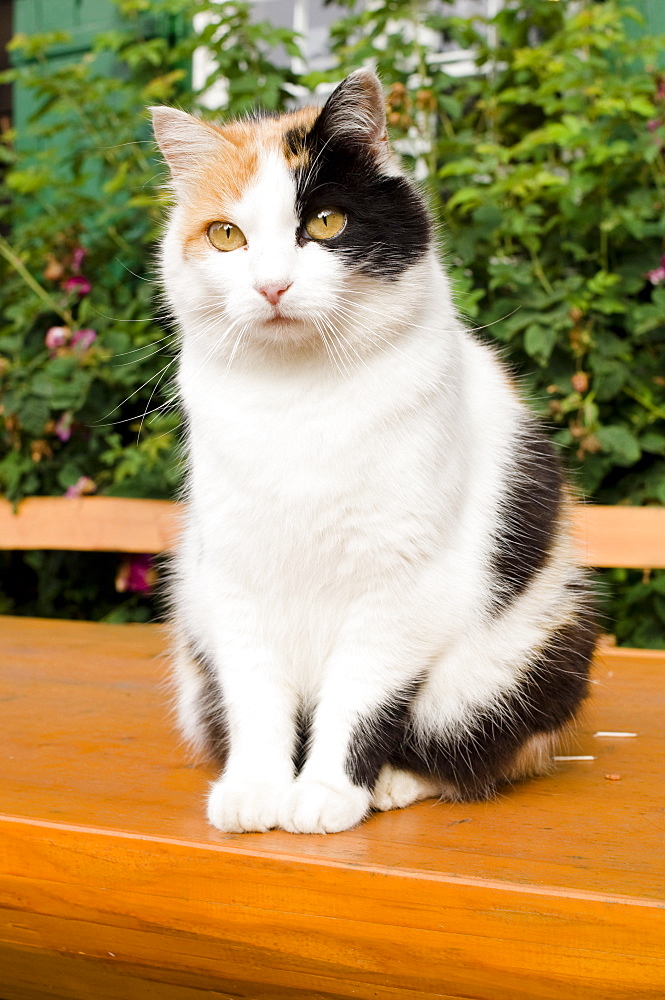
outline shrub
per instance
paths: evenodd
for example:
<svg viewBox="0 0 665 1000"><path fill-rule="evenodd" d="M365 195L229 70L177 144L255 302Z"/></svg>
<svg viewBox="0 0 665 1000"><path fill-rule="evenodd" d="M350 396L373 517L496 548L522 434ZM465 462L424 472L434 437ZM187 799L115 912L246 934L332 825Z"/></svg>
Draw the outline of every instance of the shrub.
<svg viewBox="0 0 665 1000"><path fill-rule="evenodd" d="M390 0L350 11L330 32L337 65L330 78L374 58L388 90L389 121L398 144L422 181L441 225L441 241L463 311L510 361L535 408L547 419L583 496L609 503L665 503L665 75L655 68L663 39L630 37L626 27L638 17L622 1L512 0L492 20L452 18L446 3ZM161 170L153 157L141 108L155 102L194 103L185 72L196 38L147 37L142 19L145 9L187 19L202 9L213 19L204 34L229 82L229 114L253 106L257 92L271 109L283 106L294 78L269 55L280 44L295 52L292 34L251 23L245 3L195 3L191 0L116 0L129 20L129 29L100 37L88 62L47 74L42 60L49 38L18 39L13 44L33 60L13 74L40 102L30 137L41 145L15 163L8 147L4 220L12 239L1 243L6 301L0 334L6 454L0 458L0 487L11 497L84 488L86 476L107 494L169 496L178 482L177 415L167 405L173 358L168 324L154 319L155 301L148 268L162 210L153 188ZM622 641L664 646L665 582L658 572L639 580L618 571L605 574L612 595L608 606ZM463 78L447 74L432 45L442 38L473 50L479 72ZM125 75L97 73L100 58L111 54ZM320 74L305 78L310 87L325 78Z"/></svg>

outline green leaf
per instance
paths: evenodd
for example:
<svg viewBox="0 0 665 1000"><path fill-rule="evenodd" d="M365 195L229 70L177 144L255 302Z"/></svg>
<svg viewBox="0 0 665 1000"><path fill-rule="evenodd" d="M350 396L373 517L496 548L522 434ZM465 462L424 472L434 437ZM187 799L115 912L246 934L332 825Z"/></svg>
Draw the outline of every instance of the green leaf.
<svg viewBox="0 0 665 1000"><path fill-rule="evenodd" d="M626 426L616 424L602 427L598 429L596 436L601 445L603 451L610 453L616 463L621 466L627 466L635 464L641 456L640 444L634 434Z"/></svg>
<svg viewBox="0 0 665 1000"><path fill-rule="evenodd" d="M59 469L57 477L58 484L62 487L63 491L77 482L81 476L86 474L82 462L77 462L69 460Z"/></svg>
<svg viewBox="0 0 665 1000"><path fill-rule="evenodd" d="M18 413L19 420L23 428L30 434L36 437L43 434L45 426L50 416L50 411L49 407L45 401L35 396L29 396L23 405L19 408Z"/></svg>
<svg viewBox="0 0 665 1000"><path fill-rule="evenodd" d="M69 409L75 411L79 409L84 403L93 377L89 372L79 370L72 373L66 381L61 381L48 372L39 373L32 382L32 390L34 394L43 398L51 408L59 410Z"/></svg>
<svg viewBox="0 0 665 1000"><path fill-rule="evenodd" d="M639 442L642 450L652 453L665 456L665 434L650 431L642 435Z"/></svg>
<svg viewBox="0 0 665 1000"><path fill-rule="evenodd" d="M594 374L593 385L596 397L600 402L614 399L629 378L629 368L620 361L608 360L601 360L594 365Z"/></svg>
<svg viewBox="0 0 665 1000"><path fill-rule="evenodd" d="M528 355L536 361L540 366L544 367L550 357L556 341L556 329L551 326L545 326L535 323L531 323L524 332L524 348Z"/></svg>

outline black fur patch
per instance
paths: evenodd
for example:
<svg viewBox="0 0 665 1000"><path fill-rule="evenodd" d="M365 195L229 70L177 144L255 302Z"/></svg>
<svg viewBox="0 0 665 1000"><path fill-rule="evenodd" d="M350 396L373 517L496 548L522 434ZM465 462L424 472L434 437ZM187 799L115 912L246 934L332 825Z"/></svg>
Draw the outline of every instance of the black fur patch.
<svg viewBox="0 0 665 1000"><path fill-rule="evenodd" d="M562 498L563 476L559 460L554 448L534 421L518 446L513 468L508 475L508 488L501 501L501 510L492 563L496 594L496 610L501 611L525 590L530 580L545 564L555 536Z"/></svg>
<svg viewBox="0 0 665 1000"><path fill-rule="evenodd" d="M586 606L576 621L563 627L551 635L546 645L534 658L524 678L496 707L480 713L462 730L449 734L437 734L425 739L414 731L413 726L407 726L403 741L396 745L389 763L428 776L436 775L457 788L459 800L470 801L491 798L520 749L531 736L555 732L572 720L581 702L587 696L589 667L598 635L592 610Z"/></svg>
<svg viewBox="0 0 665 1000"><path fill-rule="evenodd" d="M374 786L382 766L387 763L395 747L404 736L408 709L420 684L419 680L397 693L375 711L373 715L362 720L356 727L350 741L345 764L345 771L353 783L371 790Z"/></svg>
<svg viewBox="0 0 665 1000"><path fill-rule="evenodd" d="M311 713L301 709L298 713L296 719L296 744L293 756L296 777L302 771L307 757L311 735L312 719Z"/></svg>
<svg viewBox="0 0 665 1000"><path fill-rule="evenodd" d="M223 696L212 661L207 654L196 648L194 644L190 644L190 654L200 672L203 683L203 687L197 708L199 721L206 735L206 750L209 756L216 761L224 763L228 754L229 746L229 735Z"/></svg>
<svg viewBox="0 0 665 1000"><path fill-rule="evenodd" d="M431 228L426 210L418 193L405 178L382 174L369 145L358 138L327 130L325 108L304 140L310 165L296 169L297 208L301 221L298 239L301 246L310 240L304 229L305 220L311 214L326 207L335 207L347 214L347 225L338 236L318 244L328 251L339 253L348 265L365 274L389 280L395 279L424 256L429 249Z"/></svg>
<svg viewBox="0 0 665 1000"><path fill-rule="evenodd" d="M581 593L582 609L577 620L551 635L546 645L534 658L523 680L494 707L478 714L463 728L448 733L424 734L416 730L409 718L409 708L419 684L398 693L358 725L351 741L346 762L346 770L353 783L372 789L382 767L385 763L429 777L436 777L455 788L461 801L483 800L493 796L523 745L531 736L555 732L572 720L581 702L587 696L589 667L596 641L596 626L586 595Z"/></svg>
<svg viewBox="0 0 665 1000"><path fill-rule="evenodd" d="M306 126L301 125L288 130L283 136L284 147L287 153L293 156L301 154L305 146L305 141L308 134L308 130Z"/></svg>

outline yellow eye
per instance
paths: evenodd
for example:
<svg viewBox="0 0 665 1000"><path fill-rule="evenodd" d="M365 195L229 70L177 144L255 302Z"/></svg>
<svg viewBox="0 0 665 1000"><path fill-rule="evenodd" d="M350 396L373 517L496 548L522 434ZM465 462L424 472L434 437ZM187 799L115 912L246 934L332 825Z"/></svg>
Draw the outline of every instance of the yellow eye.
<svg viewBox="0 0 665 1000"><path fill-rule="evenodd" d="M317 212L311 214L305 221L305 229L309 236L317 240L327 240L340 234L345 227L347 220L346 215L338 209L334 208L325 208Z"/></svg>
<svg viewBox="0 0 665 1000"><path fill-rule="evenodd" d="M221 251L231 251L245 246L247 242L245 236L239 228L231 223L219 221L215 221L209 225L207 232L208 239L215 248Z"/></svg>

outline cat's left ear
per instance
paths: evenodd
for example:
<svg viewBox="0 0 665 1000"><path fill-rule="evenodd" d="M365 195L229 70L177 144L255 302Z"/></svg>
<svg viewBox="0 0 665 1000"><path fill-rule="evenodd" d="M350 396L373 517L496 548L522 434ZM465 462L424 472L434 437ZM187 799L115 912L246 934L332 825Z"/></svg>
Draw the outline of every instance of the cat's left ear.
<svg viewBox="0 0 665 1000"><path fill-rule="evenodd" d="M183 183L203 164L212 156L223 154L228 147L227 141L216 127L179 110L167 107L150 107L155 138L170 169L173 181L176 187Z"/></svg>
<svg viewBox="0 0 665 1000"><path fill-rule="evenodd" d="M346 136L369 147L381 167L394 169L397 165L393 157L388 138L384 95L378 76L369 68L361 68L348 75L329 97L320 114L316 124L317 131L332 138Z"/></svg>

